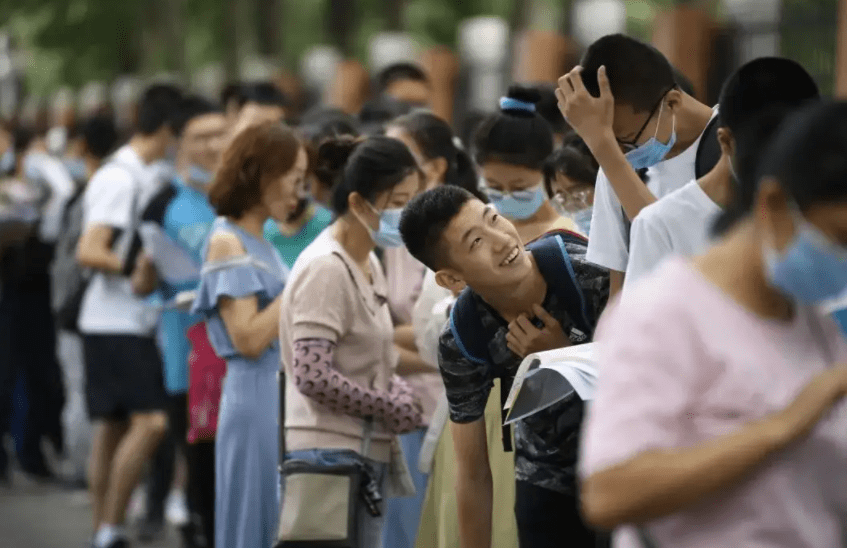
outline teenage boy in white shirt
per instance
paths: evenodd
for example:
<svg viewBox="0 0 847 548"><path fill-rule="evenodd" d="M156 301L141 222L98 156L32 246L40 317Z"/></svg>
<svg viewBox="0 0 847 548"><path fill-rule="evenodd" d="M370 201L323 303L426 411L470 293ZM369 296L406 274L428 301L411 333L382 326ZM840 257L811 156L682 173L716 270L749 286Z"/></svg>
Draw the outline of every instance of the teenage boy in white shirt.
<svg viewBox="0 0 847 548"><path fill-rule="evenodd" d="M629 257L629 242L626 218L634 219L643 207L683 186L695 177L695 162L701 136L714 113L713 109L680 90L675 81L672 67L665 57L653 47L623 35L604 36L589 46L579 66L560 79L557 93L560 109L572 127L588 145L601 167L597 179L587 260L611 270L611 290L613 295L621 289ZM635 169L648 169L646 186L638 176Z"/></svg>
<svg viewBox="0 0 847 548"><path fill-rule="evenodd" d="M625 283L626 291L637 280L650 272L669 255L693 256L705 252L711 243L714 224L724 210L731 216L733 200L737 197L743 200L745 193L734 180L733 171L745 172L747 187L755 183L755 167L760 153L785 116L806 103L819 98L819 88L806 70L796 62L782 58L766 57L754 60L739 68L724 84L719 103L719 128L717 134L722 153L718 164L709 173L643 209L632 223L630 256Z"/></svg>
<svg viewBox="0 0 847 548"><path fill-rule="evenodd" d="M137 131L126 145L118 150L93 176L83 196L83 232L78 245L77 258L81 265L95 272L84 296L78 324L84 338L87 402L89 413L96 426L92 445L89 478L96 548L125 548L129 545L123 526L129 498L138 481L144 464L155 450L167 428L166 403L161 359L154 338L156 317L143 298L133 293L130 276L135 267L140 244L136 231L144 199L155 191L151 166L165 157L175 138L171 125L178 111L182 93L170 86L156 85L146 91L139 106Z"/></svg>

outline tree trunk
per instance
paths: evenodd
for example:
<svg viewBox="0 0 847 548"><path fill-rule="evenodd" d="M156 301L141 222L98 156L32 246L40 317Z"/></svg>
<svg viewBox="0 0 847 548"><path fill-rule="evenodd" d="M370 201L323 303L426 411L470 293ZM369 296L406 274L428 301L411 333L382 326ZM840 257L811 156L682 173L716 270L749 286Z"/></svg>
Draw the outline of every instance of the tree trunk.
<svg viewBox="0 0 847 548"><path fill-rule="evenodd" d="M225 44L224 69L227 81L231 82L239 79L239 64L241 59L239 44L239 21L240 4L239 0L226 0L223 23L222 34Z"/></svg>
<svg viewBox="0 0 847 548"><path fill-rule="evenodd" d="M255 0L254 5L254 19L256 23L257 33L257 47L259 54L265 57L273 58L276 61L280 61L282 53L281 33L282 19L282 0Z"/></svg>
<svg viewBox="0 0 847 548"><path fill-rule="evenodd" d="M164 10L165 20L161 22L164 23L164 42L167 48L166 55L166 69L176 72L183 81L187 83L189 75L186 62L185 41L186 28L185 23L185 0L164 0L161 5Z"/></svg>
<svg viewBox="0 0 847 548"><path fill-rule="evenodd" d="M404 0L384 0L387 17L386 31L399 32L403 30L404 24L404 12L405 4Z"/></svg>
<svg viewBox="0 0 847 548"><path fill-rule="evenodd" d="M329 0L327 12L327 34L332 42L342 54L344 58L350 58L353 54L354 40L354 34L356 26L356 21L355 12L356 4L355 0Z"/></svg>

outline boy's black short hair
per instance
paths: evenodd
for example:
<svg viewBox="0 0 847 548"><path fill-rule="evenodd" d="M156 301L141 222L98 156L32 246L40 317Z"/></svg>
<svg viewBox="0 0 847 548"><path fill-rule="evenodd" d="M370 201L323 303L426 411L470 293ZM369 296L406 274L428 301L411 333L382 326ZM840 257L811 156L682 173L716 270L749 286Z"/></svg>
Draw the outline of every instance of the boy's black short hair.
<svg viewBox="0 0 847 548"><path fill-rule="evenodd" d="M615 103L629 105L637 112L648 112L653 109L665 94L676 86L673 68L664 55L652 46L622 34L615 34L602 37L588 47L581 61L583 82L588 92L595 97L599 96L599 86L597 78L597 70L604 65Z"/></svg>
<svg viewBox="0 0 847 548"><path fill-rule="evenodd" d="M287 96L272 82L254 82L241 85L239 99L240 105L243 106L247 103L252 103L269 106L277 106L284 109L290 105Z"/></svg>
<svg viewBox="0 0 847 548"><path fill-rule="evenodd" d="M429 85L430 81L423 69L416 65L411 63L404 62L402 63L394 63L381 70L377 78L378 93L383 94L394 82L407 80L416 81Z"/></svg>
<svg viewBox="0 0 847 548"><path fill-rule="evenodd" d="M400 231L405 245L410 254L431 270L436 271L446 266L448 261L448 251L443 241L444 232L450 223L459 213L464 205L475 198L469 191L455 185L445 185L424 192L412 199L403 210L400 223Z"/></svg>
<svg viewBox="0 0 847 548"><path fill-rule="evenodd" d="M103 115L96 115L83 122L80 132L84 142L87 152L96 158L101 160L105 158L114 151L117 146L119 140L119 136L115 122L111 116Z"/></svg>
<svg viewBox="0 0 847 548"><path fill-rule="evenodd" d="M152 135L165 125L169 126L173 129L183 96L181 90L175 86L167 84L157 84L148 88L144 93L138 106L138 131L144 135Z"/></svg>
<svg viewBox="0 0 847 548"><path fill-rule="evenodd" d="M719 114L721 125L728 128L733 132L738 131L747 121L755 119L764 108L770 108L777 104L795 108L811 100L819 99L820 95L818 87L811 75L798 63L789 59L774 57L762 57L746 63L732 74L724 84L719 101Z"/></svg>
<svg viewBox="0 0 847 548"><path fill-rule="evenodd" d="M191 120L197 117L212 113L217 113L222 112L220 107L207 99L194 95L185 98L182 102L174 124L174 131L177 136L181 135L185 128Z"/></svg>
<svg viewBox="0 0 847 548"><path fill-rule="evenodd" d="M754 203L758 184L757 173L768 145L787 116L806 104L820 99L819 89L814 80L800 64L785 58L763 57L745 64L733 73L724 84L719 103L719 118L721 126L730 129L735 143L733 163L736 177L733 202L719 217L714 228L717 234L725 232L746 215Z"/></svg>

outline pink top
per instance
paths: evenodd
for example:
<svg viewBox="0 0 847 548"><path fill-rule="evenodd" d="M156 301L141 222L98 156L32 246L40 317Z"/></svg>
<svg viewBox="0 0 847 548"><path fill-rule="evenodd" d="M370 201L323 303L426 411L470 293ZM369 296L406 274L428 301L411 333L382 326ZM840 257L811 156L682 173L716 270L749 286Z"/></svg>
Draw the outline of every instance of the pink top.
<svg viewBox="0 0 847 548"><path fill-rule="evenodd" d="M388 301L391 312L396 325L405 325L412 324L413 310L422 290L425 275L427 271L426 267L414 258L403 245L402 247L384 249L384 258L388 288ZM437 368L434 364L432 370L427 372L410 375L404 377L414 391L423 408L424 414L424 423L428 425L437 405L439 397L444 393L443 382Z"/></svg>
<svg viewBox="0 0 847 548"><path fill-rule="evenodd" d="M648 450L687 447L730 432L739 426L786 407L815 374L837 362L847 362L847 344L830 318L820 316L810 309L800 309L792 322L769 321L756 316L736 303L681 259L673 259L640 282L605 314L598 329L600 382L584 428L580 472L583 477L615 465ZM847 525L847 409L842 402L816 428L810 437L778 454L743 483L686 510L648 524L646 529L657 545L677 548L734 547L830 548L841 545ZM624 527L615 532L614 548L641 547L632 528Z"/></svg>

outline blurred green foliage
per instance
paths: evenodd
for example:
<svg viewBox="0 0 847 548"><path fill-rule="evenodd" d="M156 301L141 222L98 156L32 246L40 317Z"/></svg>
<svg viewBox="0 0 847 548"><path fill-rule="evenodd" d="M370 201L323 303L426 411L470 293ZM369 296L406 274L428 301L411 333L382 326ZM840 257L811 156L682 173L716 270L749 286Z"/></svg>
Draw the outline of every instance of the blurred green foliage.
<svg viewBox="0 0 847 548"><path fill-rule="evenodd" d="M300 55L312 45L334 41L329 19L331 3L345 0L0 0L0 26L13 33L18 49L25 52L24 63L29 91L42 96L63 84L78 87L91 80L109 80L122 73L149 75L164 71L190 73L212 63L237 64L237 56L257 50L257 33L267 15L269 2L279 5L277 35L274 49L279 61L296 71ZM424 46L439 45L455 46L460 21L477 15L495 15L514 22L518 3L530 0L346 0L354 5L354 17L340 24L351 26L352 53L365 61L368 41L373 34L387 28L391 7L405 4L401 19L404 28ZM818 76L823 89L831 89L835 50L835 16L838 0L783 0L782 53L803 63ZM655 13L683 0L627 0L629 34L649 41ZM542 17L547 2L551 18L562 19L550 22L551 29L563 24L562 8L571 0L531 0L541 4ZM720 0L697 0L698 5L720 12Z"/></svg>

